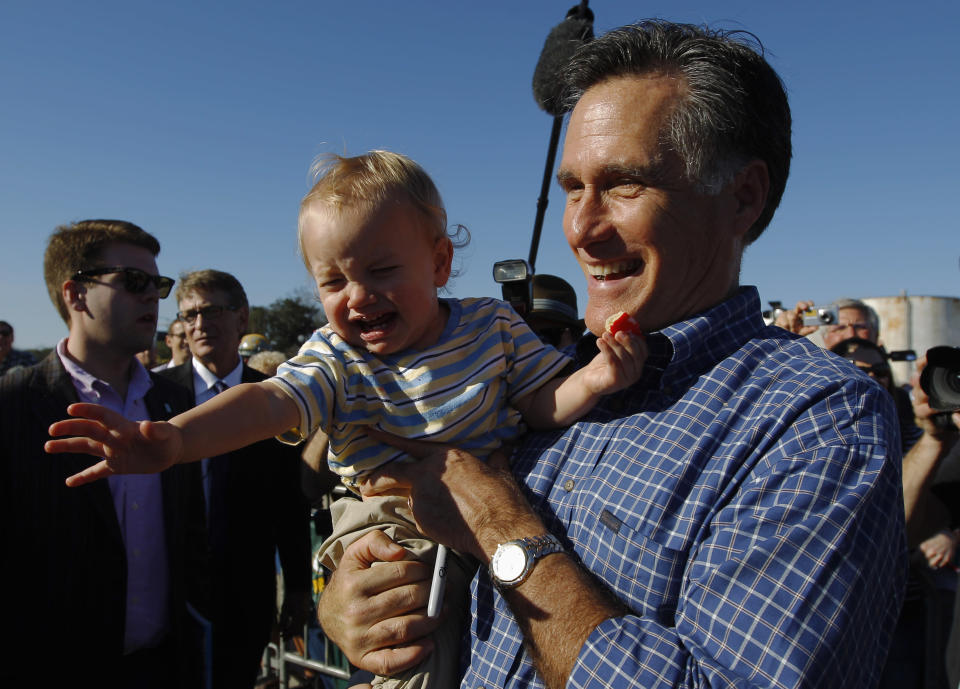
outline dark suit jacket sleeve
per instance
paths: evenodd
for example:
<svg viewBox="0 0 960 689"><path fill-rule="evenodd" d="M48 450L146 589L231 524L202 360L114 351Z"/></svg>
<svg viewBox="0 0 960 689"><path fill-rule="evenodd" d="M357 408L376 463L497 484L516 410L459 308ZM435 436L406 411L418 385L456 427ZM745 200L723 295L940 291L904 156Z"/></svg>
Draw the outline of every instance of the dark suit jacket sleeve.
<svg viewBox="0 0 960 689"><path fill-rule="evenodd" d="M302 445L293 446L270 439L257 444L261 453L265 454L264 471L269 473L270 478L274 536L282 568L285 591L288 595L309 594L312 585L310 523L309 518L309 503L302 489L300 470ZM258 382L264 379L263 375L244 366L243 382Z"/></svg>
<svg viewBox="0 0 960 689"><path fill-rule="evenodd" d="M272 440L278 446L276 457L277 484L275 492L276 512L277 546L284 577L284 586L288 595L307 594L311 591L311 544L308 500L302 490L300 476L300 446L291 446Z"/></svg>

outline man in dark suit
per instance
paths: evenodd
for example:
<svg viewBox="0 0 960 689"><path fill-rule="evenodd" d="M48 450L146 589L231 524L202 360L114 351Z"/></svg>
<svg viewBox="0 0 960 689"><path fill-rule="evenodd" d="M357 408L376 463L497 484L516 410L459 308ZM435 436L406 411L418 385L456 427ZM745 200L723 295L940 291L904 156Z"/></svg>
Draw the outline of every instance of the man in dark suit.
<svg viewBox="0 0 960 689"><path fill-rule="evenodd" d="M193 466L179 466L158 475L118 477L79 488L67 488L64 479L92 462L87 455L48 455L43 450L49 424L63 417L69 403L96 402L114 409L129 419L166 419L190 406L188 391L148 373L134 356L153 342L160 299L168 295L174 280L159 276L155 260L160 248L156 239L134 224L111 220L89 220L57 228L50 238L43 263L50 297L69 328L69 334L42 363L5 375L0 382L0 521L3 531L0 576L5 644L4 663L0 667L0 686L32 686L58 675L79 686L118 687L186 687L199 685L200 667L186 602L203 571L205 543L199 470Z"/></svg>
<svg viewBox="0 0 960 689"><path fill-rule="evenodd" d="M309 523L309 506L300 488L299 450L271 439L221 456L202 460L212 558L213 675L215 688L248 689L255 684L262 652L268 641L275 616L276 592L276 552L282 565L285 593L282 617L290 628L301 628L312 610ZM183 324L193 359L161 373L192 391L196 405L205 402L226 387L263 380L265 376L242 363L238 349L247 325L249 309L245 292L234 276L220 271L204 270L182 275L176 292L179 308L178 318Z"/></svg>

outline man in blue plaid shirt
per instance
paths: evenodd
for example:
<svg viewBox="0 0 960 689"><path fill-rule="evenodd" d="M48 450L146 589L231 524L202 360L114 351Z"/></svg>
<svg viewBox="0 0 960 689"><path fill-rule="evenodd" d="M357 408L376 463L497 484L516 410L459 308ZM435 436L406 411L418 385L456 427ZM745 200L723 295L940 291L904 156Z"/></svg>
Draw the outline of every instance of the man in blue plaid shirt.
<svg viewBox="0 0 960 689"><path fill-rule="evenodd" d="M902 597L906 564L897 419L888 393L851 366L804 339L762 322L758 293L738 283L742 252L768 225L784 191L791 155L789 106L780 79L753 45L735 35L665 22L647 22L611 32L581 48L565 72L573 103L558 177L567 197L563 229L588 281L587 327L601 333L607 317L626 311L647 334L649 354L641 381L608 397L582 421L563 431L531 434L506 464L486 464L459 450L393 441L421 461L393 464L373 477L365 492L405 493L425 535L476 557L481 564L472 586L472 623L464 638L462 687L871 687L878 679ZM427 636L436 624L423 614L431 575L377 531L354 545L329 584L319 607L324 628L357 665L386 675L413 664L433 648ZM590 360L590 338L578 346L579 361Z"/></svg>

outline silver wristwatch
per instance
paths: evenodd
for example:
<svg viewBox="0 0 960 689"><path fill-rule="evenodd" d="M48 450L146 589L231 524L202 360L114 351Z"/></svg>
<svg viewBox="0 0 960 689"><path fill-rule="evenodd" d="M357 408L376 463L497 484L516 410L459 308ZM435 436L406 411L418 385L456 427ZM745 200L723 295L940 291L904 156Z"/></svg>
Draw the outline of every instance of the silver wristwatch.
<svg viewBox="0 0 960 689"><path fill-rule="evenodd" d="M552 553L563 552L563 546L551 533L539 536L509 541L498 546L494 554L489 567L491 578L496 585L501 588L512 588L517 586L527 579L538 560Z"/></svg>

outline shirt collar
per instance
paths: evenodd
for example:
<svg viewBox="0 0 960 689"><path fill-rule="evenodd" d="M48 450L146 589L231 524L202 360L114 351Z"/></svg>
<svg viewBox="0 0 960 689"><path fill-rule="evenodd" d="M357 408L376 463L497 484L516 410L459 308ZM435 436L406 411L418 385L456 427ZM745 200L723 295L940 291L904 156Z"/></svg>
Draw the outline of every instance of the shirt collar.
<svg viewBox="0 0 960 689"><path fill-rule="evenodd" d="M664 378L669 378L671 384L684 385L692 378L698 377L735 352L748 340L759 335L765 326L762 319L758 290L752 286L743 286L730 298L698 315L665 328L660 332L672 345L672 354Z"/></svg>
<svg viewBox="0 0 960 689"><path fill-rule="evenodd" d="M72 380L79 395L87 399L100 399L106 390L112 391L116 394L111 385L88 372L78 363L68 355L66 346L67 338L63 338L58 343L56 347L57 354L65 370ZM144 397L153 385L153 381L145 368L135 357L131 357L131 375L127 390L127 400L132 401Z"/></svg>
<svg viewBox="0 0 960 689"><path fill-rule="evenodd" d="M195 389L211 390L219 380L223 380L230 388L241 383L243 364L241 359L232 371L222 378L219 378L202 364L199 360L193 357L192 362L195 384ZM196 385L198 379L201 383L200 387Z"/></svg>
<svg viewBox="0 0 960 689"><path fill-rule="evenodd" d="M760 302L757 288L743 285L733 296L708 310L691 318L647 334L646 341L649 352L639 384L643 389L654 389L669 386L685 387L692 378L698 377L737 350L749 339L759 334L764 325L760 311ZM583 366L598 353L595 336L589 334L578 343L576 350L578 362Z"/></svg>

